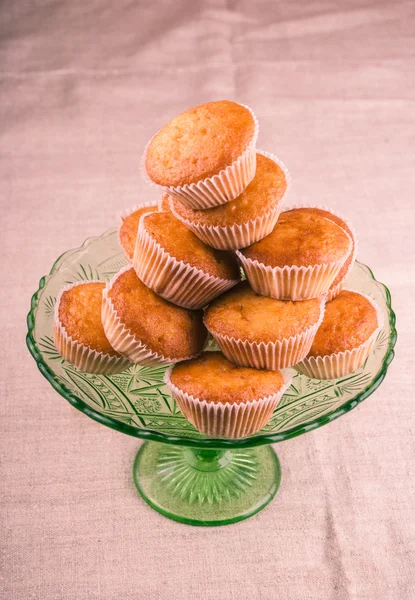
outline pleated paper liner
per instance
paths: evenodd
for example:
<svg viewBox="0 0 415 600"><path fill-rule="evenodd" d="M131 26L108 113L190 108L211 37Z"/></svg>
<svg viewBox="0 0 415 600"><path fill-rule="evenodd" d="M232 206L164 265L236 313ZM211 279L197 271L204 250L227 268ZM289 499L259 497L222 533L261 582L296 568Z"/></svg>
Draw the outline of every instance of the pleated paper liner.
<svg viewBox="0 0 415 600"><path fill-rule="evenodd" d="M236 251L250 285L256 293L273 298L298 301L315 298L326 293L347 258L345 257L338 261L305 267L292 266L276 267L267 266L255 260L247 259L241 252Z"/></svg>
<svg viewBox="0 0 415 600"><path fill-rule="evenodd" d="M281 398L291 383L291 376L284 372L284 384L278 392L269 396L252 401L236 403L216 403L198 399L176 387L170 380L171 368L166 371L164 381L170 390L185 418L199 431L211 437L236 439L247 437L261 430L269 421Z"/></svg>
<svg viewBox="0 0 415 600"><path fill-rule="evenodd" d="M160 197L157 203L159 213L160 212L171 212L169 200L169 195L165 193L163 193Z"/></svg>
<svg viewBox="0 0 415 600"><path fill-rule="evenodd" d="M121 228L124 220L132 214L138 210L142 208L146 208L152 206L158 206L154 212L163 210L160 207L159 201L156 202L151 201L139 204L138 204L118 212L117 216L119 224L118 233L118 240L121 247L123 249L128 262L132 262L126 251L122 243L120 233L121 235Z"/></svg>
<svg viewBox="0 0 415 600"><path fill-rule="evenodd" d="M202 225L197 223L193 223L179 215L174 209L174 203L170 199L170 209L173 214L177 218L199 237L203 242L217 249L228 250L233 250L246 247L263 238L270 234L274 227L277 221L291 185L291 178L287 169L283 163L273 154L263 151L257 150L258 153L274 161L283 170L286 180L286 190L276 206L261 215L242 224L236 224L224 226L218 226Z"/></svg>
<svg viewBox="0 0 415 600"><path fill-rule="evenodd" d="M75 341L67 332L65 328L59 319L59 308L62 294L72 288L87 283L104 283L96 280L92 280L87 282L82 281L67 285L60 292L57 298L55 309L53 336L55 345L63 358L74 365L80 370L89 373L108 375L118 373L128 368L132 364L125 356L115 356L94 350L85 345Z"/></svg>
<svg viewBox="0 0 415 600"><path fill-rule="evenodd" d="M361 368L368 357L371 351L379 333L382 329L384 324L384 319L380 307L367 295L361 294L373 305L377 313L378 327L368 339L358 347L353 349L324 356L312 357L306 357L294 367L296 370L310 378L319 379L336 379L352 373Z"/></svg>
<svg viewBox="0 0 415 600"><path fill-rule="evenodd" d="M228 166L217 174L194 183L181 186L161 186L164 191L176 198L188 206L195 209L205 209L226 203L238 197L254 177L256 168L256 144L259 128L258 120L250 107L243 105L250 111L255 123L255 128L252 140L243 153ZM147 175L145 167L146 154L151 141L151 139L145 149L141 162L141 171L144 178L152 184L154 184Z"/></svg>
<svg viewBox="0 0 415 600"><path fill-rule="evenodd" d="M164 212L171 209L165 207L163 200L164 200L164 193L156 200L148 201L136 204L135 205L122 210L117 212L117 218L120 225L121 225L124 219L132 214L138 210L142 208L146 208L152 206L159 212Z"/></svg>
<svg viewBox="0 0 415 600"><path fill-rule="evenodd" d="M323 319L325 307L325 298L321 297L320 314L318 321L313 325L304 331L285 339L267 343L263 342L253 342L224 335L209 329L209 331L225 356L232 362L240 366L252 367L257 369L278 370L291 367L306 357L310 349L316 333Z"/></svg>
<svg viewBox="0 0 415 600"><path fill-rule="evenodd" d="M352 240L349 234L343 229L349 240L349 248L347 253L339 260L308 266L285 265L284 267L274 267L246 257L238 249L236 252L249 282L254 291L262 295L277 299L286 299L297 301L315 298L327 293L331 285L352 251ZM302 207L298 206L287 208L283 212Z"/></svg>
<svg viewBox="0 0 415 600"><path fill-rule="evenodd" d="M138 210L142 208L147 208L152 206L156 207L154 212L163 210L160 207L160 199L157 200L144 202L143 202L122 210L117 213L118 222L121 226L123 220Z"/></svg>
<svg viewBox="0 0 415 600"><path fill-rule="evenodd" d="M146 213L140 219L137 236L133 265L139 279L153 291L167 300L182 307L190 309L198 309L205 306L216 297L237 284L239 279L229 280L210 275L197 268L176 259L163 249L147 232L145 228Z"/></svg>
<svg viewBox="0 0 415 600"><path fill-rule="evenodd" d="M332 214L343 222L346 228L344 231L352 238L351 259L346 271L339 282L335 286L331 286L327 293L327 302L333 300L342 290L346 279L354 265L358 250L358 240L356 232L354 228L350 222L337 212L324 205L302 205L296 204L285 209L283 212L295 209L308 208L312 208L322 210ZM350 256L350 253L345 260L346 263Z"/></svg>
<svg viewBox="0 0 415 600"><path fill-rule="evenodd" d="M166 364L174 363L196 357L196 355L186 356L175 358L167 357L150 349L148 345L142 342L136 337L131 332L121 321L108 294L117 278L132 267L128 265L117 273L107 285L103 292L102 319L105 333L111 345L121 354L129 358L133 363L145 365Z"/></svg>

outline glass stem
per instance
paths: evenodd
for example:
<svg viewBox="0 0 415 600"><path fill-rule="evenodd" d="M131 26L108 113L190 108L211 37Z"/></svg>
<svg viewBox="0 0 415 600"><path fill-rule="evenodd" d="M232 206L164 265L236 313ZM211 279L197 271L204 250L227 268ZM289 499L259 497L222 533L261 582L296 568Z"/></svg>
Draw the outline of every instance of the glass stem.
<svg viewBox="0 0 415 600"><path fill-rule="evenodd" d="M231 459L231 454L230 450L220 449L185 448L184 452L186 461L191 467L200 471L216 471L226 466Z"/></svg>

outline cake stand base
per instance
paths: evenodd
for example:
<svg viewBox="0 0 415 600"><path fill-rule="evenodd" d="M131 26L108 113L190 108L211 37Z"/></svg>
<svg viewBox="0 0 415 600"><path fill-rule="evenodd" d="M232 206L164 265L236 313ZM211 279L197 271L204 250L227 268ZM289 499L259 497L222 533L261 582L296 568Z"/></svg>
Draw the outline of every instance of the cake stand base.
<svg viewBox="0 0 415 600"><path fill-rule="evenodd" d="M208 449L173 446L155 442L145 442L137 453L133 468L134 482L141 496L151 507L165 516L183 523L201 526L213 526L229 524L248 518L261 510L270 502L277 492L281 478L280 464L276 454L270 446L242 449Z"/></svg>

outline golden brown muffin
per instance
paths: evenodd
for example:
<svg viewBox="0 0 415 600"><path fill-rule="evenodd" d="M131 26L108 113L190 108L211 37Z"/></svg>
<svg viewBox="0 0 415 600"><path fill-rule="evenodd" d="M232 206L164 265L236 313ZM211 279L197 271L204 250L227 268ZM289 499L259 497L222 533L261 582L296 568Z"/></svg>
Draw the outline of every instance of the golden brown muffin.
<svg viewBox="0 0 415 600"><path fill-rule="evenodd" d="M202 104L180 114L161 129L152 139L147 149L145 160L145 168L151 180L160 186L181 186L194 183L217 174L235 161L245 150L253 140L256 128L254 118L248 109L237 103L225 100Z"/></svg>
<svg viewBox="0 0 415 600"><path fill-rule="evenodd" d="M138 226L139 221L142 215L148 212L153 212L158 210L158 206L145 206L147 207L142 207L127 216L122 218L122 223L119 232L119 236L120 242L128 258L132 260L134 253L136 239Z"/></svg>
<svg viewBox="0 0 415 600"><path fill-rule="evenodd" d="M169 358L176 359L195 355L201 351L207 337L207 333L203 323L201 311L192 311L174 305L158 296L138 279L133 268L130 268L117 277L108 292L108 296L120 321L130 332L134 337L150 348L150 350Z"/></svg>
<svg viewBox="0 0 415 600"><path fill-rule="evenodd" d="M222 279L235 280L239 278L239 270L236 258L232 253L213 249L199 240L196 235L189 230L170 213L163 212L149 214L143 221L143 225L146 231L165 251L178 260L197 268L205 273Z"/></svg>
<svg viewBox="0 0 415 600"><path fill-rule="evenodd" d="M358 347L369 339L379 325L376 310L372 303L364 296L356 292L343 290L335 299L327 303L323 320L317 332L308 355L313 357L324 356L353 349Z"/></svg>
<svg viewBox="0 0 415 600"><path fill-rule="evenodd" d="M236 199L221 205L205 210L196 210L189 207L178 200L172 198L173 208L178 217L195 224L221 227L236 224L244 224L261 216L278 205L287 188L287 180L284 172L278 164L264 155L257 153L255 177L243 192Z"/></svg>
<svg viewBox="0 0 415 600"><path fill-rule="evenodd" d="M351 264L354 259L356 242L353 232L345 221L336 215L327 210L314 207L306 207L300 209L311 214L318 214L332 221L342 228L350 237L352 241L352 247L348 257L328 290L333 290L344 279L348 272Z"/></svg>
<svg viewBox="0 0 415 600"><path fill-rule="evenodd" d="M58 309L58 318L61 324L65 329L67 334L76 342L96 351L113 356L119 356L117 352L111 346L105 334L101 319L102 293L106 283L92 282L87 282L73 287L63 292L60 301Z"/></svg>
<svg viewBox="0 0 415 600"><path fill-rule="evenodd" d="M197 358L179 363L173 367L170 377L170 382L183 392L191 395L195 398L209 402L238 404L261 399L276 393L284 386L284 377L280 371L270 371L253 369L248 367L239 367L226 359L222 352L205 352Z"/></svg>
<svg viewBox="0 0 415 600"><path fill-rule="evenodd" d="M209 331L213 333L259 343L273 342L295 336L307 330L318 322L321 312L321 300L316 298L297 302L277 300L256 294L249 286L247 282L243 282L211 303L205 313L205 323Z"/></svg>
<svg viewBox="0 0 415 600"><path fill-rule="evenodd" d="M241 251L244 256L250 259L272 267L297 266L305 266L323 264L339 261L348 255L351 245L350 238L341 227L332 221L320 215L313 214L303 209L293 209L282 213L271 234Z"/></svg>

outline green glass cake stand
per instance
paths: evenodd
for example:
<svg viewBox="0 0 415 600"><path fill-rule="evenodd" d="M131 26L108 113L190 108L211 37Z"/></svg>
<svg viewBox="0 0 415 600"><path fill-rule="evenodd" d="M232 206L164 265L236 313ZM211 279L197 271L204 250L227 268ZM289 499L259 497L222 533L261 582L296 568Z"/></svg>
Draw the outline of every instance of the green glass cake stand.
<svg viewBox="0 0 415 600"><path fill-rule="evenodd" d="M184 418L163 382L165 367L159 366L148 367L135 365L122 373L111 376L87 374L78 370L62 358L55 348L52 338L54 306L59 290L66 284L80 280L99 279L107 282L125 263L124 255L119 246L117 230L113 229L98 237L89 239L80 247L64 253L54 264L49 275L42 278L38 289L32 298L28 321L27 345L41 372L55 389L75 407L96 421L126 434L146 440L137 453L133 468L135 485L144 500L163 515L184 523L207 526L233 523L255 514L267 505L277 492L281 477L279 461L270 444L286 440L317 428L345 414L375 391L384 378L394 355L393 349L396 341L395 318L388 289L376 280L370 269L361 263L356 263L347 283L348 287L369 295L378 303L384 312L385 324L377 339L374 349L362 369L338 380L317 381L297 373L266 427L254 436L239 440L210 438L200 433Z"/></svg>

